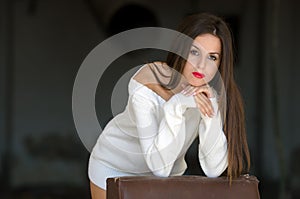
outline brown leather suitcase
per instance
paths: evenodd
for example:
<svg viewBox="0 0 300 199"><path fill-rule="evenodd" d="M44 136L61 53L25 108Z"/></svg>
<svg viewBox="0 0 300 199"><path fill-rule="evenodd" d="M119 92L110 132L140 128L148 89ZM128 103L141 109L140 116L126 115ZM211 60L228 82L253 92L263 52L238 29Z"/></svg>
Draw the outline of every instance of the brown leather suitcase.
<svg viewBox="0 0 300 199"><path fill-rule="evenodd" d="M175 176L166 178L153 176L143 176L125 177L107 178L107 198L110 199L199 199L259 199L260 197L258 186L259 182L255 176L244 175L232 180L231 186L227 177L210 178L202 176Z"/></svg>

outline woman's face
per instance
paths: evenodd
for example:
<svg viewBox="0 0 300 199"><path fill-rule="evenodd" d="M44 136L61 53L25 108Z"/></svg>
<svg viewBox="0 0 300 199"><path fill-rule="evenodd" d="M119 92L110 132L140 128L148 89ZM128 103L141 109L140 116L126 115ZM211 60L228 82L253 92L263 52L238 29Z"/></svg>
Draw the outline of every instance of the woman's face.
<svg viewBox="0 0 300 199"><path fill-rule="evenodd" d="M221 42L219 38L211 34L204 34L196 37L193 43L189 52L188 58L184 67L183 71L183 75L186 79L189 84L193 86L201 86L207 83L212 80L218 69L220 63L221 53Z"/></svg>

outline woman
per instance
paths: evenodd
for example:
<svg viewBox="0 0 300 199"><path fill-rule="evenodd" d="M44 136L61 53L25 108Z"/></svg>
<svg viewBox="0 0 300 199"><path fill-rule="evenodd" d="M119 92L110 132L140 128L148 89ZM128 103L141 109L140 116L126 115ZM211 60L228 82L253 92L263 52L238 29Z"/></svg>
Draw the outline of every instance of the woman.
<svg viewBox="0 0 300 199"><path fill-rule="evenodd" d="M165 177L175 175L182 175L187 167L184 157L188 149L194 140L199 136L199 162L205 174L209 177L217 177L224 173L231 179L237 177L244 172L248 171L250 166L250 158L244 124L244 112L241 97L233 77L233 55L231 34L225 22L219 17L209 14L198 14L186 17L179 27L178 31L192 38L194 42L187 45L175 42L175 47L180 46L187 55L187 60L173 53L169 53L166 62L157 62L146 64L137 71L130 80L128 87L129 91L128 103L124 112L118 115L108 123L94 147L90 157L89 168L89 174L92 198L96 199L105 198L106 178L110 177L140 175L153 175Z"/></svg>

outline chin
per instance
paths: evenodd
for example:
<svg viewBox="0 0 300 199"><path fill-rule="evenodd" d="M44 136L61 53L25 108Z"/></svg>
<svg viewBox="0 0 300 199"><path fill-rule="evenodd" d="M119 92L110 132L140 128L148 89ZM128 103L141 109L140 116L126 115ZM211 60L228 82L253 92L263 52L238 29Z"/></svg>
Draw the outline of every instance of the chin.
<svg viewBox="0 0 300 199"><path fill-rule="evenodd" d="M206 83L200 82L189 82L190 85L195 87L199 87L205 84Z"/></svg>

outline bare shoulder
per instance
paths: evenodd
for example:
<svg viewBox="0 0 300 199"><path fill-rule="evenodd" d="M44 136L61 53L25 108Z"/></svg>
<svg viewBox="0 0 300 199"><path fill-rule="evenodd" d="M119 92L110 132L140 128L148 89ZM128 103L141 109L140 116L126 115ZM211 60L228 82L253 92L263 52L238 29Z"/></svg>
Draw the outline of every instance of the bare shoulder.
<svg viewBox="0 0 300 199"><path fill-rule="evenodd" d="M150 66L150 64L148 63L144 65L143 65L141 69L140 69L138 73L137 72L133 78L135 80L142 84L146 85L149 82L153 81L153 77L152 72Z"/></svg>
<svg viewBox="0 0 300 199"><path fill-rule="evenodd" d="M135 80L147 87L166 100L170 97L168 91L167 91L160 85L159 81L164 83L168 83L171 74L170 71L171 71L167 65L163 62L152 62L154 63L149 63L143 66L140 70L133 78Z"/></svg>
<svg viewBox="0 0 300 199"><path fill-rule="evenodd" d="M140 71L133 77L133 79L146 86L150 84L159 84L157 80L158 77L162 82L166 76L169 76L170 72L169 72L170 70L166 63L157 61L157 62L148 63L143 66L142 67Z"/></svg>

